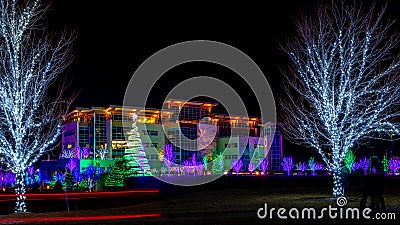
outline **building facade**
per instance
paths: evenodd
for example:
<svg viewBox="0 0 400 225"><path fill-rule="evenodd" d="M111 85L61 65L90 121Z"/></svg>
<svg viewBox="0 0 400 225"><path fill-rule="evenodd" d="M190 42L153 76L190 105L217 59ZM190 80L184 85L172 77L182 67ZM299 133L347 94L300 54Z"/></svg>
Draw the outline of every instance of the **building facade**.
<svg viewBox="0 0 400 225"><path fill-rule="evenodd" d="M241 158L246 169L249 162L257 156L269 156L271 170L280 171L280 164L283 155L282 136L278 129L272 138L271 126L263 123L260 117L250 117L230 116L213 113L212 110L216 103L195 101L185 102L178 100L167 100L161 109L143 109L131 107L110 106L105 108L94 107L90 108L78 108L64 116L64 123L62 131L62 151L61 158L72 157L83 159L101 159L106 160L122 158L127 146L125 135L127 131L131 129L131 116L134 112L138 116L137 122L146 156L151 167L158 169L162 165L164 146L170 143L176 157L174 162L179 164L186 160L190 160L194 157L199 161L205 156L211 157L223 153L225 161L225 170L229 169L232 161Z"/></svg>

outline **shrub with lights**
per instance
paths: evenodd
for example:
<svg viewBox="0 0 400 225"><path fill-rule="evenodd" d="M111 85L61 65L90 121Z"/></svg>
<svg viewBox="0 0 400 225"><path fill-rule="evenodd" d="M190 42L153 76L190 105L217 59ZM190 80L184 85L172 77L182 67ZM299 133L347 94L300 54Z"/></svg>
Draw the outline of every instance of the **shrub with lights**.
<svg viewBox="0 0 400 225"><path fill-rule="evenodd" d="M262 159L261 158L259 165L260 169L263 173L264 177L265 176L269 165L269 160L266 158Z"/></svg>
<svg viewBox="0 0 400 225"><path fill-rule="evenodd" d="M292 157L291 156L287 156L285 157L284 157L281 163L282 167L283 167L283 171L285 171L289 177L289 174L290 176L292 170L294 167L294 162Z"/></svg>

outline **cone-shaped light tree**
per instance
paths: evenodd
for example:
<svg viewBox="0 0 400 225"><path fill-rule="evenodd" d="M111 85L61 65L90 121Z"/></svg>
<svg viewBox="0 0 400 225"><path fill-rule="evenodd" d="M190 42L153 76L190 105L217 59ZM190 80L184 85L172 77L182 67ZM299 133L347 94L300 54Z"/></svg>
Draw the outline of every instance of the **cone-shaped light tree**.
<svg viewBox="0 0 400 225"><path fill-rule="evenodd" d="M110 187L124 187L125 185L125 176L126 178L128 174L126 166L127 163L125 159L118 159L113 166L110 172L110 173L107 177L105 182L105 186Z"/></svg>
<svg viewBox="0 0 400 225"><path fill-rule="evenodd" d="M70 102L61 100L62 86L53 88L59 91L54 97L50 96L49 90L64 69L72 60L71 47L72 37L63 32L58 40L54 39L55 35L47 35L41 18L47 7L42 6L39 0L0 0L0 158L7 168L16 173L16 186L15 190L17 198L15 213L26 212L24 175L28 167L37 161L45 152L52 149L61 131L61 116L65 113Z"/></svg>
<svg viewBox="0 0 400 225"><path fill-rule="evenodd" d="M151 174L149 165L145 153L138 129L136 124L137 118L137 114L134 112L133 117L132 129L128 133L128 137L127 148L125 149L125 153L124 158L127 162L126 166L128 169L130 174L134 176L150 176Z"/></svg>
<svg viewBox="0 0 400 225"><path fill-rule="evenodd" d="M376 11L374 6L362 7L361 2L351 1L330 1L326 3L318 2L317 10L305 14L295 20L296 32L282 47L292 61L287 70L283 70L287 81L285 86L286 90L285 97L280 102L282 109L285 136L295 143L314 148L320 154L328 169L333 171L334 186L333 191L333 196L340 196L344 195L341 178L341 168L348 150L357 142L371 138L382 138L398 132L398 124L395 119L399 114L397 107L400 98L399 67L400 63L397 49L400 35L392 32L393 22L384 18L385 5L380 11Z"/></svg>

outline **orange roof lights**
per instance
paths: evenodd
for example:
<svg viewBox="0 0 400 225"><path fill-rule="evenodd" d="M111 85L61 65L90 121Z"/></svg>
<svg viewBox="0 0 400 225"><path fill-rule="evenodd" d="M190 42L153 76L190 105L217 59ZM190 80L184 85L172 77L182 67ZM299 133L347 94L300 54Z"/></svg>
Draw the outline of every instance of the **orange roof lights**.
<svg viewBox="0 0 400 225"><path fill-rule="evenodd" d="M216 106L219 104L211 102L195 101L186 101L178 99L169 99L164 102L164 104L168 104L181 105L181 106L186 105L193 105L200 106L211 107Z"/></svg>

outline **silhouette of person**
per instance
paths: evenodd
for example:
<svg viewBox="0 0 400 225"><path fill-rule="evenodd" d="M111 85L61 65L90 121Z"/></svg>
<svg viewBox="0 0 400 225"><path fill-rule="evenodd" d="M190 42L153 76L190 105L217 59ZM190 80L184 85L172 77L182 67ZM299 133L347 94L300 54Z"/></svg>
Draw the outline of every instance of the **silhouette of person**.
<svg viewBox="0 0 400 225"><path fill-rule="evenodd" d="M371 202L370 207L372 209L385 209L385 203L383 195L384 191L384 176L382 170L382 165L377 156L373 156L371 160L371 171L366 176L361 175L360 179L362 190L362 198L360 202L360 207L365 209L368 196L372 197L371 198Z"/></svg>

